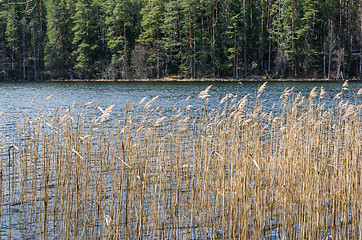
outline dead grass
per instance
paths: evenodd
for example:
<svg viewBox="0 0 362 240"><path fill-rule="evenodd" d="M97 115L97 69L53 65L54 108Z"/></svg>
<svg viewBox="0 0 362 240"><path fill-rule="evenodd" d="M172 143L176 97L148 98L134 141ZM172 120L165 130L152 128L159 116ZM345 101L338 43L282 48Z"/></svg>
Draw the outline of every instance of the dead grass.
<svg viewBox="0 0 362 240"><path fill-rule="evenodd" d="M270 109L259 100L265 87L263 84L257 91L251 104L251 96L238 97L231 94L226 95L217 106L208 106L209 88L200 93L198 101L202 104L196 109L186 102L185 107L166 114L161 110L153 108L155 99L135 105L129 104L117 123L108 121L112 116L112 105L103 110L92 102L67 109L40 110L36 117L18 116L19 121L14 125L6 125L11 116L1 115L6 126L2 132L0 185L1 209L0 214L2 229L6 229L9 239L14 235L14 225L25 236L36 236L42 239L211 239L343 239L347 238L358 239L362 237L361 134L361 106L356 99L353 103L343 99L343 91L347 91L348 85L329 107L325 107L323 100L324 89L313 89L309 96L303 96L287 88L276 106Z"/></svg>

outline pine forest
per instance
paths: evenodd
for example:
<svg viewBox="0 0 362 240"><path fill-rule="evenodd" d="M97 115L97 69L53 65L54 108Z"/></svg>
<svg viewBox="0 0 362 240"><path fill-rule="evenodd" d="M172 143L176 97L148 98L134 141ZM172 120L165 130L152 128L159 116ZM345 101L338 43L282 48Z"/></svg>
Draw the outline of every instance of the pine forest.
<svg viewBox="0 0 362 240"><path fill-rule="evenodd" d="M0 80L39 81L53 79L153 79L170 77L200 79L205 78L221 78L240 79L257 76L270 79L277 78L296 78L345 80L362 78L362 4L360 0L16 0L8 1L0 0Z"/></svg>

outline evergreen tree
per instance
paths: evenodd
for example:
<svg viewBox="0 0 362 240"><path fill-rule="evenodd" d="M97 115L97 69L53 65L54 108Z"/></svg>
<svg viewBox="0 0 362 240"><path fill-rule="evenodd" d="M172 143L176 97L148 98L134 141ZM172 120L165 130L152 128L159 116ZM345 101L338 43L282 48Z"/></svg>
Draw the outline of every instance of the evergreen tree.
<svg viewBox="0 0 362 240"><path fill-rule="evenodd" d="M0 8L0 80L8 80L8 73L10 62L10 61L7 50L7 43L5 39L5 32L7 25L7 11L4 10L6 9Z"/></svg>
<svg viewBox="0 0 362 240"><path fill-rule="evenodd" d="M141 27L142 31L138 39L139 43L146 47L147 51L147 63L149 72L148 77L155 77L159 78L161 75L161 68L163 51L162 46L161 27L163 11L163 2L156 0L148 0L144 7L141 11L142 18Z"/></svg>
<svg viewBox="0 0 362 240"><path fill-rule="evenodd" d="M345 2L345 11L344 9L345 15L345 31L346 29L345 35L346 63L344 66L344 72L346 77L353 76L358 76L358 67L351 67L354 66L358 66L359 61L358 57L362 43L358 35L360 31L359 7L361 6L361 1L357 0L349 0Z"/></svg>
<svg viewBox="0 0 362 240"><path fill-rule="evenodd" d="M131 32L128 30L131 26L131 20L129 15L126 9L130 9L132 4L127 0L108 0L106 6L106 18L107 34L106 32L107 40L107 45L109 49L111 56L111 63L110 67L111 73L111 78L120 78L118 77L128 78L128 74L129 70L128 63L129 45L127 39L127 32Z"/></svg>
<svg viewBox="0 0 362 240"><path fill-rule="evenodd" d="M250 8L248 16L250 28L249 26L248 31L248 39L249 44L248 49L249 49L248 54L249 73L257 75L258 74L265 74L264 69L265 71L264 60L264 55L268 46L266 30L267 28L267 22L265 18L267 15L267 9L268 5L267 1L261 0L263 1L250 1Z"/></svg>
<svg viewBox="0 0 362 240"><path fill-rule="evenodd" d="M43 75L44 69L44 48L46 33L46 13L44 4L43 0L38 0L38 4L36 8L32 12L32 19L33 21L31 27L31 33L32 51L34 79L36 81L45 79Z"/></svg>
<svg viewBox="0 0 362 240"><path fill-rule="evenodd" d="M203 77L209 77L213 69L210 64L211 54L211 50L210 52L211 47L212 37L210 29L212 25L211 18L212 20L213 9L211 4L212 2L208 0L206 1L200 1L198 5L198 10L199 14L198 15L197 26L196 26L198 33L197 32L198 38L198 42L197 57L199 65L200 65L199 70L199 74Z"/></svg>
<svg viewBox="0 0 362 240"><path fill-rule="evenodd" d="M91 43L91 19L92 15L91 6L91 0L77 0L75 6L75 13L73 19L74 26L72 29L74 36L72 43L74 49L71 55L74 57L75 63L74 69L75 69L78 77L83 78L89 78L91 75L91 61L90 56L93 49Z"/></svg>
<svg viewBox="0 0 362 240"><path fill-rule="evenodd" d="M11 77L19 78L19 74L18 67L20 62L19 59L19 40L20 22L18 18L18 14L17 11L16 6L13 5L8 7L7 16L6 14L7 22L5 34L5 38L10 54L11 63L10 64Z"/></svg>
<svg viewBox="0 0 362 240"><path fill-rule="evenodd" d="M46 32L47 40L45 44L45 53L44 60L45 68L53 74L58 74L65 77L72 78L72 73L73 63L71 58L72 46L72 40L74 35L72 29L73 22L71 18L73 11L73 6L72 2L65 0L45 0L46 14L46 27L47 31Z"/></svg>
<svg viewBox="0 0 362 240"><path fill-rule="evenodd" d="M105 77L114 79L131 77L132 73L137 77L160 77L177 74L183 77L230 77L239 78L252 74L261 75L273 73L275 77L286 76L322 76L333 79L341 79L361 75L362 70L361 29L361 0L353 0L209 0L58 0L16 1L0 2L0 79L42 79L44 73L49 74L51 78L76 78Z"/></svg>
<svg viewBox="0 0 362 240"><path fill-rule="evenodd" d="M172 74L178 74L179 72L178 66L180 65L181 57L182 56L181 47L180 30L181 32L180 19L180 8L179 4L177 0L171 0L165 4L165 9L163 17L163 22L161 26L162 40L164 43L165 52L166 56L165 67L165 75Z"/></svg>
<svg viewBox="0 0 362 240"><path fill-rule="evenodd" d="M228 67L232 69L230 75L232 74L233 78L239 78L241 73L240 70L240 63L242 60L242 53L243 31L243 27L242 23L243 13L239 10L242 9L245 11L242 7L242 2L234 0L234 1L230 3L230 8L231 16L227 18L228 20L226 29L228 30L225 32L227 39L227 49L228 63Z"/></svg>
<svg viewBox="0 0 362 240"><path fill-rule="evenodd" d="M281 76L284 77L284 74L290 65L294 71L295 77L297 72L296 67L296 42L298 38L297 32L298 30L296 25L299 20L298 12L296 7L297 5L296 0L276 0L272 6L272 12L271 12L273 20L272 21L271 36L275 42L277 50L275 58L275 63L277 67L277 71L281 71Z"/></svg>
<svg viewBox="0 0 362 240"><path fill-rule="evenodd" d="M358 22L357 27L359 28L358 31L356 32L359 32L359 36L356 37L357 40L359 40L359 44L360 43L362 42L362 4L360 0L359 5L359 19L357 19ZM360 45L359 48L360 53L359 56L359 71L358 75L361 80L362 76L362 44L360 44ZM358 26L359 24L359 27Z"/></svg>
<svg viewBox="0 0 362 240"><path fill-rule="evenodd" d="M298 41L297 48L297 52L300 57L300 60L303 64L304 72L306 76L307 70L314 67L316 60L316 56L314 55L316 51L315 47L316 39L315 25L318 23L317 14L318 13L317 2L316 0L305 0L301 2L300 11L300 19L297 23L297 30L296 32Z"/></svg>
<svg viewBox="0 0 362 240"><path fill-rule="evenodd" d="M195 19L196 21L195 10L197 5L196 1L194 2L191 0L180 0L181 17L180 24L181 25L180 30L181 35L180 39L181 47L182 55L181 53L180 73L182 77L186 76L187 77L195 77L196 65L196 33L195 29L196 25Z"/></svg>

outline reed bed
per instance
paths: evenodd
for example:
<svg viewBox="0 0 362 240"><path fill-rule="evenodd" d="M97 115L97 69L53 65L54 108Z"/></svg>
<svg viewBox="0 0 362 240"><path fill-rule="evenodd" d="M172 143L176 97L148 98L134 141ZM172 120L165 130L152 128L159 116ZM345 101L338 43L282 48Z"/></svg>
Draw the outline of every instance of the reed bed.
<svg viewBox="0 0 362 240"><path fill-rule="evenodd" d="M152 105L157 105L157 99L127 105L122 116L112 116L112 105L104 109L92 102L63 109L40 110L36 116L19 115L16 124L8 124L11 116L2 113L3 129L1 138L0 203L0 222L3 236L11 238L62 239L339 239L362 239L361 132L361 107L358 103L359 91L353 101L343 100L343 91L349 91L346 82L340 92L326 108L324 101L325 89L313 89L307 97L288 88L272 108L260 99L266 84L258 88L254 96L239 96L227 94L217 106L209 106L210 86L200 93L195 106L191 106L186 98L184 107L166 113Z"/></svg>

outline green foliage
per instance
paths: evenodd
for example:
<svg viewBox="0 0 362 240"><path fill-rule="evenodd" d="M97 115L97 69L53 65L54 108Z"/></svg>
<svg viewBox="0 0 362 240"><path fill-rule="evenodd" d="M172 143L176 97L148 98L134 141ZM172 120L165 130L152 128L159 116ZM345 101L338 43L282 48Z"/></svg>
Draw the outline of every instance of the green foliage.
<svg viewBox="0 0 362 240"><path fill-rule="evenodd" d="M91 61L90 57L91 51L91 38L90 33L91 35L92 13L91 4L89 0L78 0L75 5L75 13L73 17L73 23L74 25L72 29L74 33L74 37L72 42L74 50L73 49L72 55L75 59L75 64L74 68L76 69L78 74L80 78L89 77L91 69Z"/></svg>
<svg viewBox="0 0 362 240"><path fill-rule="evenodd" d="M19 17L15 6L11 6L8 10L6 16L7 21L5 35L5 40L7 41L7 45L10 49L11 51L16 52L18 48L18 44L17 43L18 41L20 24Z"/></svg>
<svg viewBox="0 0 362 240"><path fill-rule="evenodd" d="M339 76L342 71L345 77L360 76L362 71L359 9L361 4L359 0L342 1L292 0L148 0L38 0L35 5L27 4L14 5L0 4L0 19L1 71L13 79L23 76L27 70L31 79L62 78L109 78L113 79L137 77L161 77L171 75L196 78L209 77L228 77L239 78L252 75L277 75L283 77L308 76Z"/></svg>
<svg viewBox="0 0 362 240"><path fill-rule="evenodd" d="M105 22L107 26L107 34L106 32L107 40L107 45L112 55L112 63L116 63L119 59L124 53L123 51L125 47L124 31L125 17L126 19L125 12L125 1L116 1L108 0L106 6L106 18Z"/></svg>
<svg viewBox="0 0 362 240"><path fill-rule="evenodd" d="M73 48L72 43L74 36L74 34L72 30L73 22L72 16L74 12L74 6L71 2L64 0L45 0L46 16L46 32L47 40L45 44L45 54L44 58L45 64L46 69L64 76L72 77L68 75L69 69L73 67L73 62L71 58L71 53Z"/></svg>
<svg viewBox="0 0 362 240"><path fill-rule="evenodd" d="M162 43L161 36L161 28L163 12L163 8L164 2L157 0L148 0L145 5L140 12L142 17L141 23L141 27L142 31L138 38L138 42L144 46L145 46L148 51L147 54L147 66L149 72L148 76L155 77L160 77L161 66L161 55L163 55Z"/></svg>
<svg viewBox="0 0 362 240"><path fill-rule="evenodd" d="M166 74L170 73L174 74L178 74L178 67L180 64L182 54L181 41L181 37L180 20L181 16L179 2L175 0L171 0L165 4L165 9L163 15L163 21L161 26L162 40L164 42L164 46L166 54L166 60L167 70Z"/></svg>

